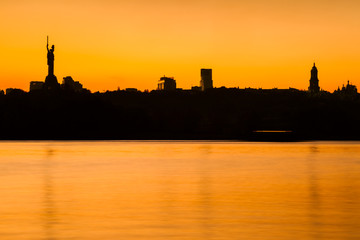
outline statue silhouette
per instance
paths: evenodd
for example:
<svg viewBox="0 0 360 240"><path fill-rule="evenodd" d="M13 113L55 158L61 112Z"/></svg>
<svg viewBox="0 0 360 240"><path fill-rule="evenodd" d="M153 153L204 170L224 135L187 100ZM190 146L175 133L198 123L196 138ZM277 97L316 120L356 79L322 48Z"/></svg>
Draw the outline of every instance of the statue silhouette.
<svg viewBox="0 0 360 240"><path fill-rule="evenodd" d="M44 84L45 89L49 90L52 89L59 89L60 87L60 86L55 75L54 74L54 46L53 44L50 50L49 47L49 39L47 36L47 59L48 71L48 75L45 80L45 86Z"/></svg>
<svg viewBox="0 0 360 240"><path fill-rule="evenodd" d="M49 48L49 44L47 40L47 52L48 50L47 56L48 72L48 76L53 76L54 74L54 46L53 44L50 50Z"/></svg>

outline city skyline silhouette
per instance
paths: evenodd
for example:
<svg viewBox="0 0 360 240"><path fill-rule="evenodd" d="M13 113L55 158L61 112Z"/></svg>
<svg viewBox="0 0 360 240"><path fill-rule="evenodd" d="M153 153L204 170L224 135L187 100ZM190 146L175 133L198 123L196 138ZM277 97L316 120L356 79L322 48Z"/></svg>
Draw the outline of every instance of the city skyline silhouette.
<svg viewBox="0 0 360 240"><path fill-rule="evenodd" d="M198 85L188 89L179 89L175 78L165 76L154 82L158 89L149 91L139 91L135 88L118 89L114 91L92 92L70 76L63 77L63 82L59 84L55 75L55 46L49 47L49 42L47 37L46 51L48 72L45 81L31 81L29 92L14 88L8 88L0 93L0 118L3 126L7 126L0 134L0 139L49 140L84 140L105 139L110 140L129 139L156 140L164 139L169 140L228 140L273 141L330 140L360 140L360 128L358 124L360 120L360 95L357 91L357 87L349 82L331 93L321 89L321 82L318 77L318 69L314 63L310 71L307 90L300 90L293 88L282 89L228 88L214 88L213 69L200 69L200 80Z"/></svg>
<svg viewBox="0 0 360 240"><path fill-rule="evenodd" d="M48 73L46 77L45 82L39 81L31 81L29 91L38 90L60 90L60 87L73 90L78 89L77 91L83 89L82 84L78 81L74 81L71 76L63 77L63 82L61 86L56 77L54 73L54 63L55 57L54 53L55 49L55 45L52 45L49 49L49 36L47 36L47 42L46 46L47 52L47 57ZM199 86L192 86L190 90L199 90L203 91L214 88L213 83L212 73L212 69L207 69L201 68L201 78ZM307 91L313 94L319 93L321 91L327 91L319 87L318 71L317 67L315 61L311 70L311 77L309 82L309 86ZM157 86L154 90L184 90L184 89L176 87L176 81L173 76L170 78L165 76L161 77ZM357 94L357 86L350 84L349 79L347 82L346 88L351 90L353 94ZM5 92L18 91L23 91L23 89L11 88L7 88ZM340 86L334 91L334 93L342 91L349 93L349 90L343 91L345 86L344 83L341 91ZM127 88L124 90L131 91L140 91L136 88ZM143 92L147 92L150 90L148 88ZM295 88L289 87L288 89L297 89ZM222 86L221 88L226 88L226 86ZM257 89L263 89L261 86ZM89 91L89 90L84 88L84 90ZM109 91L108 89L103 91ZM275 87L274 89L279 89ZM117 88L120 90L120 87Z"/></svg>
<svg viewBox="0 0 360 240"><path fill-rule="evenodd" d="M310 72L309 86L307 90L299 90L291 87L287 89L219 88L214 88L213 69L200 69L201 80L199 85L188 89L177 88L176 78L160 77L155 91L139 91L135 88L117 89L117 91L96 92L92 94L79 81L75 81L71 76L64 77L60 85L54 72L55 64L54 44L49 49L49 36L46 43L48 72L44 82L40 81L31 81L29 94L20 89L12 88L6 89L6 97L10 102L3 102L4 112L3 125L12 126L10 132L5 131L0 135L0 139L78 139L168 139L215 139L263 141L285 141L318 140L322 139L331 140L336 139L347 140L360 138L360 129L353 124L360 119L360 115L356 115L349 121L349 115L356 111L356 106L360 104L360 95L357 91L357 87L348 81L346 86L339 87L333 94L323 90L319 87L318 70L315 61ZM27 123L14 121L14 117L28 118L30 112L39 112ZM75 126L66 122L66 118L70 118L76 122L81 122L83 126ZM38 126L42 118L51 119L45 126ZM24 104L25 100L27 105L26 111L17 108L16 104ZM323 127L319 127L315 122L330 121ZM313 118L316 112L323 112L314 123ZM341 105L340 109L332 109L333 102ZM213 118L213 114L222 114L219 118ZM35 103L40 99L44 100L44 104ZM91 131L79 130L84 127L88 127ZM325 102L313 107L319 100ZM167 104L157 102L158 97ZM232 119L232 125L227 122L227 118ZM93 115L92 110L102 113ZM21 125L28 126L24 129L17 127ZM325 118L330 115L332 122ZM120 126L128 126L126 131ZM267 113L269 107L273 112ZM120 99L126 101L120 104ZM99 107L93 108L94 103ZM243 103L244 98L248 106ZM0 95L5 95L3 90ZM290 105L293 109L289 110Z"/></svg>

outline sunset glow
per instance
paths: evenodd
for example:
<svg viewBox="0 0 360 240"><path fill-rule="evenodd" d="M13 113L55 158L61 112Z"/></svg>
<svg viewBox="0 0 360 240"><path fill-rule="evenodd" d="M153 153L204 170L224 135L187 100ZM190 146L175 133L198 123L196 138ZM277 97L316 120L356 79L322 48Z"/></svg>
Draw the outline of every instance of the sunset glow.
<svg viewBox="0 0 360 240"><path fill-rule="evenodd" d="M44 81L47 74L46 55L46 36L50 35L50 43L55 45L55 74L60 82L64 76L71 76L92 91L114 90L119 88L155 89L159 78L164 75L175 78L178 87L187 89L200 84L200 68L213 68L214 87L293 88L308 89L311 68L315 60L319 71L320 88L331 92L349 80L355 85L360 86L360 2L355 0L324 0L310 1L260 0L252 1L248 0L236 1L232 0L214 1L210 0L174 1L157 0L151 1L80 0L70 1L20 0L14 1L2 0L0 4L0 17L2 37L0 39L0 89L12 87L20 88L29 91L29 81Z"/></svg>

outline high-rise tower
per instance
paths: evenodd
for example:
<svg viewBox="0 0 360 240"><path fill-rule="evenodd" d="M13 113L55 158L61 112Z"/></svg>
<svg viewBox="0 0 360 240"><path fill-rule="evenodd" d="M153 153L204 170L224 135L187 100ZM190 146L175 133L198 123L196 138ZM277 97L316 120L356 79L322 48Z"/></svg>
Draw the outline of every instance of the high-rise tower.
<svg viewBox="0 0 360 240"><path fill-rule="evenodd" d="M311 70L311 76L309 88L309 92L316 93L320 91L318 76L318 71L315 65L315 62L314 65L312 69Z"/></svg>
<svg viewBox="0 0 360 240"><path fill-rule="evenodd" d="M201 69L201 77L200 86L202 91L205 91L207 89L213 88L212 71L212 69Z"/></svg>

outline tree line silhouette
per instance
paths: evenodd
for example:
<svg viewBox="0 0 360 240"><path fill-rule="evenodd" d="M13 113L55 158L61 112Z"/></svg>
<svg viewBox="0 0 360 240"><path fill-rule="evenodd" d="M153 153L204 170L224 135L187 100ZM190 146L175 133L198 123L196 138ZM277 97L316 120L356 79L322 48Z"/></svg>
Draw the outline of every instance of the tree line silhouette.
<svg viewBox="0 0 360 240"><path fill-rule="evenodd" d="M99 93L64 91L35 91L29 92L15 91L5 95L0 95L0 139L66 139L70 140L113 139L221 139L244 140L282 140L286 141L299 140L360 140L360 99L359 94L351 95L346 94L321 92L317 94L291 89L287 90L235 89L218 88L205 91L156 91L146 92L110 91L103 93ZM287 133L274 133L279 130L286 130Z"/></svg>

